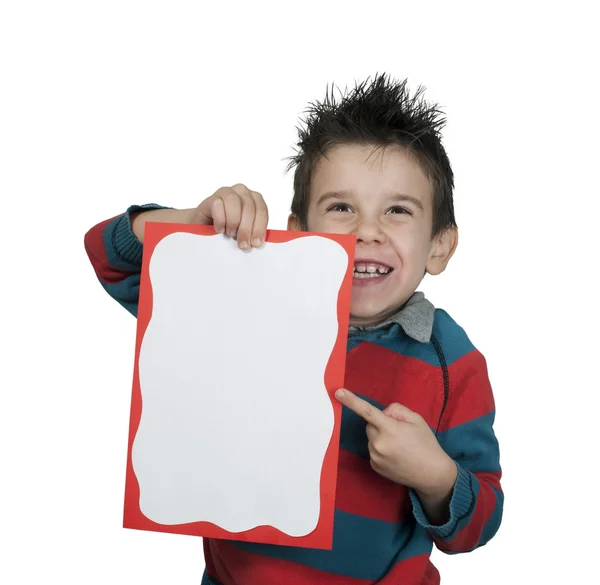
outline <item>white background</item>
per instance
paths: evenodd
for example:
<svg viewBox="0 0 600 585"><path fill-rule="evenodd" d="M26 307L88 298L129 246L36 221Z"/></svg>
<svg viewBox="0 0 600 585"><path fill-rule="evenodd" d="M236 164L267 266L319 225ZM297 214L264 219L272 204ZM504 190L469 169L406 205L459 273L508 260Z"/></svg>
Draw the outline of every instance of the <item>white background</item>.
<svg viewBox="0 0 600 585"><path fill-rule="evenodd" d="M108 297L97 282L83 248L83 235L93 224L124 211L132 203L157 202L176 207L194 206L221 186L241 182L263 193L270 207L273 228L284 228L291 195L292 174L284 175L285 157L292 155L297 121L308 101L321 98L329 81L343 87L381 71L427 86L427 97L440 103L449 117L444 139L456 173L456 208L461 237L459 248L445 275L424 281L423 290L460 323L487 358L496 397L506 500L504 523L492 543L472 554L448 557L433 553L444 584L599 583L595 567L598 520L598 432L597 312L599 91L593 54L600 54L591 2L541 3L327 2L234 3L98 1L3 1L0 10L0 166L2 282L1 326L2 338L0 430L1 466L0 529L3 539L0 582L8 584L199 584L203 563L200 539L121 529L135 327L135 320Z"/></svg>

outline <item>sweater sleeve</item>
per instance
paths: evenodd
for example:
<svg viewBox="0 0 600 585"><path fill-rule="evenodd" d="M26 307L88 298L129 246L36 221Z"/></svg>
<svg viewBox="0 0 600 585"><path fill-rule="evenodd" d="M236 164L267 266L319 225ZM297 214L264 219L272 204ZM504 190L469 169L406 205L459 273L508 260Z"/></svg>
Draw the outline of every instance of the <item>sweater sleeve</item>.
<svg viewBox="0 0 600 585"><path fill-rule="evenodd" d="M474 349L450 366L448 371L450 383L446 407L442 415L438 437L441 446L457 465L458 474L451 497L449 520L443 526L435 526L430 524L416 493L412 489L410 495L413 505L413 512L418 523L429 531L438 550L448 554L468 552L486 544L496 533L501 523L504 498L500 483L501 473L499 447L493 428L495 413L495 404L484 357L478 350Z"/></svg>
<svg viewBox="0 0 600 585"><path fill-rule="evenodd" d="M133 233L131 225L131 216L134 212L166 208L156 204L134 205L128 208L124 214L108 219L92 227L86 234L84 238L85 249L98 279L108 294L132 314L137 317L143 245Z"/></svg>

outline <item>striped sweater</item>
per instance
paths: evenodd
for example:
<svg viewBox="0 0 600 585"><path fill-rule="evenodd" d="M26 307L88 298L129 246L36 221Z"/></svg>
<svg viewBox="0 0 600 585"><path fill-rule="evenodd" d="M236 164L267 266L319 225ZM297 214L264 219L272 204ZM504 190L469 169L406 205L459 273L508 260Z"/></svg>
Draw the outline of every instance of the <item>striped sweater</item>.
<svg viewBox="0 0 600 585"><path fill-rule="evenodd" d="M349 330L345 387L381 409L393 402L398 402L417 412L427 421L443 448L458 466L458 475L451 498L449 520L439 527L430 524L415 492L382 477L371 470L364 421L344 407L342 417L333 545L331 551L210 539L204 539L206 568L202 585L372 585L432 585L441 583L439 573L429 559L434 545L447 554L467 552L484 545L494 536L501 522L503 503L498 445L493 429L495 406L484 357L472 344L462 328L443 310L435 308L417 292L406 306L393 318L377 327ZM133 315L137 316L142 246L131 230L130 213L159 206L132 206L126 213L96 225L85 235L85 247L98 279L107 292Z"/></svg>

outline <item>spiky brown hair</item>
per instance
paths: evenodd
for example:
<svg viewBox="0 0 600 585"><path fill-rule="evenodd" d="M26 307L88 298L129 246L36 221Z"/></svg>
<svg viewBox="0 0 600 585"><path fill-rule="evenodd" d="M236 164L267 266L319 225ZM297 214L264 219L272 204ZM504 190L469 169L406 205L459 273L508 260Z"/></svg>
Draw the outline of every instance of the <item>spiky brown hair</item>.
<svg viewBox="0 0 600 585"><path fill-rule="evenodd" d="M401 147L414 156L431 182L433 189L433 215L432 238L456 224L453 201L454 175L447 154L442 144L441 130L447 122L437 104L430 104L422 99L424 88L420 86L412 96L408 91L407 80L395 81L385 74L377 75L357 84L350 92L340 93L340 99L336 100L333 86L327 86L325 100L310 102L305 112L306 116L298 130L298 141L295 155L291 157L286 172L296 167L294 175L294 193L291 209L298 219L301 226L306 229L310 187L317 162L333 147L344 144L372 145L376 148Z"/></svg>

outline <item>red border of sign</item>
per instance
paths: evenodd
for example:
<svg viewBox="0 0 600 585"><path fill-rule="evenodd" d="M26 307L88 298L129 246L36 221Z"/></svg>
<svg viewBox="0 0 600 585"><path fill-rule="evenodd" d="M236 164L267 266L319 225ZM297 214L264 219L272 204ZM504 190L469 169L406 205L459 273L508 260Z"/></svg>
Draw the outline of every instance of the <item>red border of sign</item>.
<svg viewBox="0 0 600 585"><path fill-rule="evenodd" d="M336 241L344 248L348 256L348 266L338 297L338 335L325 372L325 385L334 409L334 431L324 459L321 476L321 507L319 520L316 529L308 535L301 537L292 537L271 526L262 526L239 533L231 533L210 522L195 522L177 525L163 525L152 521L142 514L139 506L140 488L132 466L132 448L141 418L142 404L138 366L141 343L152 314L152 289L149 277L149 262L156 246L167 235L178 232L210 236L217 235L212 226L191 225L151 222L146 224L140 288L137 329L127 462L123 526L127 528L241 541L323 549L332 549L333 525L341 417L341 403L334 398L334 392L344 385L346 350L356 237L348 235L268 230L266 239L267 243L281 243L308 236L320 236Z"/></svg>

